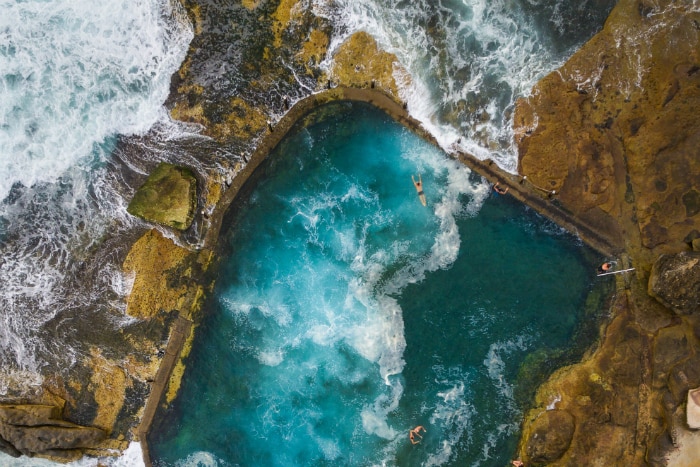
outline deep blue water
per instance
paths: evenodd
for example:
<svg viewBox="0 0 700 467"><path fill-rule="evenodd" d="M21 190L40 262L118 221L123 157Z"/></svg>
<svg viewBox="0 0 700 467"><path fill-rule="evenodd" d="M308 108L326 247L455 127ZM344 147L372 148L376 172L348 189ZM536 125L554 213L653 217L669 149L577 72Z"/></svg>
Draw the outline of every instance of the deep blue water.
<svg viewBox="0 0 700 467"><path fill-rule="evenodd" d="M523 408L533 387L521 387L541 380L541 365L522 366L529 356L558 356L577 339L586 296L592 286L590 254L577 240L508 197L496 195L488 184L377 110L362 104L337 104L318 112L316 118L290 134L271 156L258 180L232 209L215 290L206 307L206 316L196 335L180 395L167 412L160 414L149 441L157 465L309 466L318 465L505 465L514 451ZM429 206L421 206L410 178L421 173ZM427 430L420 445L409 443L408 429L422 424Z"/></svg>

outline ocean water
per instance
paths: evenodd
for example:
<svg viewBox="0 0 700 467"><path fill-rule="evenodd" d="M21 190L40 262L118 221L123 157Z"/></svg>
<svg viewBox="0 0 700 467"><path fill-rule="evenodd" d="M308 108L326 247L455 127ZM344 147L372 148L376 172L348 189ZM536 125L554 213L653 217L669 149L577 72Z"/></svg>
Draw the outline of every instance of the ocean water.
<svg viewBox="0 0 700 467"><path fill-rule="evenodd" d="M355 465L504 465L513 454L528 388L544 374L539 367L525 363L533 357L578 356L588 341L579 339L585 300L595 277L591 254L579 241L507 197L495 194L487 183L380 112L364 104L337 104L323 108L308 126L298 128L275 151L247 196L232 208L216 288L206 307L206 317L197 333L180 394L169 410L158 415L149 439L155 466L219 465L266 466ZM428 207L421 206L410 177L421 175ZM408 431L419 424L427 429L420 444L410 444Z"/></svg>

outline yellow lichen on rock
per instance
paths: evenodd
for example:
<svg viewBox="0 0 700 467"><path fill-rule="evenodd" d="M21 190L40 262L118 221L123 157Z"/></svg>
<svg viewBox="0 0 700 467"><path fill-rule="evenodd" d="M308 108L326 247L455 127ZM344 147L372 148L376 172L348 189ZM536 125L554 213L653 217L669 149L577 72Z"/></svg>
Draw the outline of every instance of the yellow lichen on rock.
<svg viewBox="0 0 700 467"><path fill-rule="evenodd" d="M131 384L124 371L119 365L103 356L100 349L94 347L90 349L90 354L87 358L87 366L92 369L90 381L88 388L93 395L96 403L97 412L92 422L93 425L110 433L124 404L126 388Z"/></svg>
<svg viewBox="0 0 700 467"><path fill-rule="evenodd" d="M192 2L185 0L181 0L189 18L193 25L195 35L201 34L203 30L203 21L202 10L200 4Z"/></svg>
<svg viewBox="0 0 700 467"><path fill-rule="evenodd" d="M242 0L242 3L244 7L251 11L257 8L260 4L262 0Z"/></svg>
<svg viewBox="0 0 700 467"><path fill-rule="evenodd" d="M301 12L299 5L300 1L298 0L280 0L279 4L272 16L273 20L273 32L274 36L273 45L277 48L281 47L283 43L282 36L284 30L288 28L293 21L297 20Z"/></svg>
<svg viewBox="0 0 700 467"><path fill-rule="evenodd" d="M312 29L303 43L301 50L297 55L297 59L306 66L307 73L311 74L311 66L317 65L322 61L326 54L329 43L329 36L319 29Z"/></svg>
<svg viewBox="0 0 700 467"><path fill-rule="evenodd" d="M219 141L224 141L234 138L250 140L267 127L267 117L262 111L252 106L244 100L238 97L235 97L230 100L230 104L226 120L222 123L211 126L210 135Z"/></svg>
<svg viewBox="0 0 700 467"><path fill-rule="evenodd" d="M132 289L127 301L127 315L139 318L153 318L160 310L171 311L177 309L178 304L187 291L187 284L175 277L191 254L188 250L174 244L171 240L164 237L159 231L152 229L145 234L133 245L124 262L123 269L127 275L134 275L134 281ZM189 269L183 268L185 273Z"/></svg>
<svg viewBox="0 0 700 467"><path fill-rule="evenodd" d="M197 123L205 127L209 127L209 122L204 114L204 110L201 103L198 102L193 105L188 105L186 99L179 99L170 111L171 118L186 122ZM178 88L179 95L184 96L195 96L201 99L204 89L199 85L185 85ZM188 67L190 60L188 59L181 67L179 73L183 79L189 71Z"/></svg>
<svg viewBox="0 0 700 467"><path fill-rule="evenodd" d="M170 112L172 118L180 121L199 124L205 127L209 125L208 119L204 115L204 111L202 105L198 103L192 107L188 106L183 102L181 101L176 103L172 110Z"/></svg>
<svg viewBox="0 0 700 467"><path fill-rule="evenodd" d="M399 86L404 87L410 84L409 75L399 62L396 56L380 49L372 36L362 31L354 34L340 46L333 58L332 78L341 85L351 87L371 87L374 82L374 87L387 91L397 100L399 96ZM396 82L396 77L400 77L400 83Z"/></svg>

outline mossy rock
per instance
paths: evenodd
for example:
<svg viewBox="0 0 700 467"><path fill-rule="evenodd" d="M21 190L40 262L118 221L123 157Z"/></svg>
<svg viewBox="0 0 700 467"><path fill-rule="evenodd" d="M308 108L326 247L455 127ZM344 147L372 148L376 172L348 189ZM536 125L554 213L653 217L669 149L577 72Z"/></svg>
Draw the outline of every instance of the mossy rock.
<svg viewBox="0 0 700 467"><path fill-rule="evenodd" d="M197 183L195 176L190 169L166 163L160 163L135 194L127 209L129 213L147 221L160 224L180 230L186 230L191 224L193 219L197 201L196 195Z"/></svg>

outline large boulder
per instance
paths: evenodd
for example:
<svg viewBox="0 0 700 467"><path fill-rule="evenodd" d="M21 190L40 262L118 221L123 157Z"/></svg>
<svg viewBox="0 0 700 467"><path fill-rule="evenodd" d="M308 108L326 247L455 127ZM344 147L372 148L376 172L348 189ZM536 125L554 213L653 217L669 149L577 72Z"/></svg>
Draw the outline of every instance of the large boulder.
<svg viewBox="0 0 700 467"><path fill-rule="evenodd" d="M46 424L49 419L53 422L60 420L60 410L57 406L33 404L21 404L19 405L6 405L0 406L0 421L8 424L15 425L36 426Z"/></svg>
<svg viewBox="0 0 700 467"><path fill-rule="evenodd" d="M648 293L676 313L680 315L687 315L697 312L700 308L698 300L700 296L700 252L692 252L688 251L675 254L661 255L654 264L651 270L648 286Z"/></svg>
<svg viewBox="0 0 700 467"><path fill-rule="evenodd" d="M25 455L39 454L47 451L97 447L106 437L106 433L102 430L92 427L83 427L73 424L69 426L55 426L51 425L35 426L18 426L0 422L0 436Z"/></svg>
<svg viewBox="0 0 700 467"><path fill-rule="evenodd" d="M528 457L532 463L536 464L553 462L560 458L569 448L575 429L575 422L574 418L568 411L562 410L549 410L544 412L534 421L527 444L526 452Z"/></svg>
<svg viewBox="0 0 700 467"><path fill-rule="evenodd" d="M161 162L153 171L135 194L127 209L130 214L137 216L147 221L160 224L180 230L186 230L191 224L193 219L197 201L197 181L192 172L187 168Z"/></svg>

